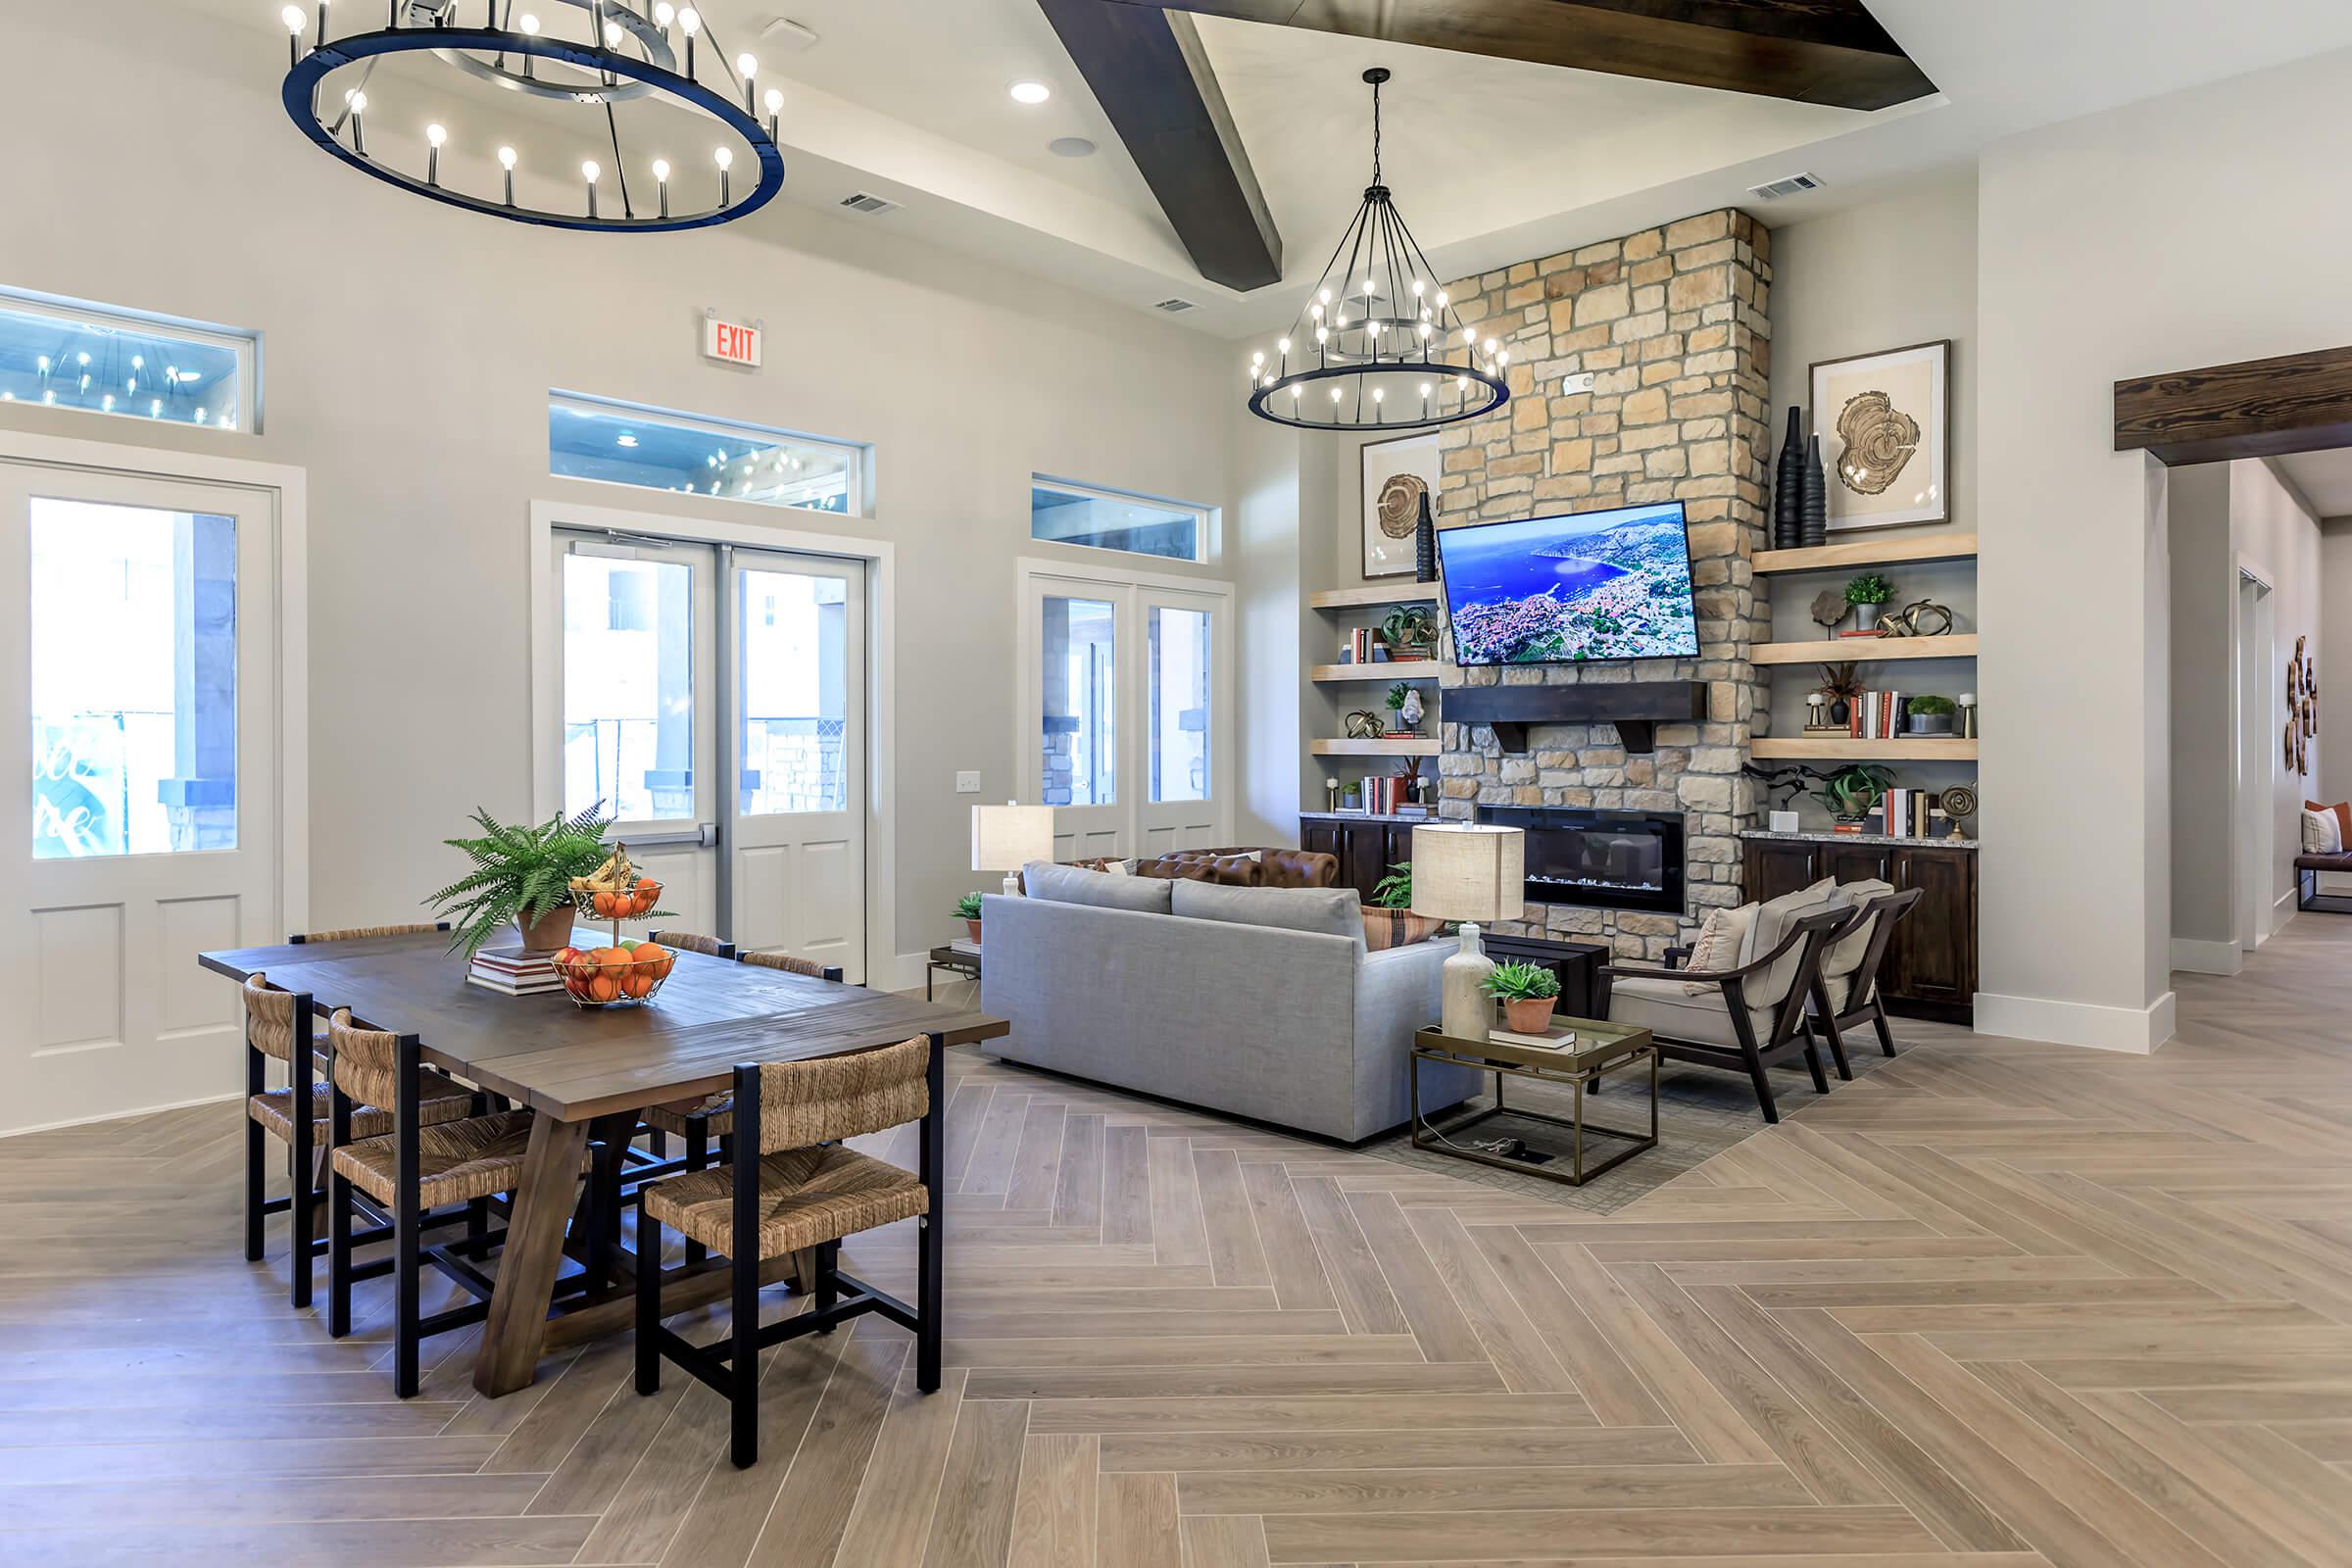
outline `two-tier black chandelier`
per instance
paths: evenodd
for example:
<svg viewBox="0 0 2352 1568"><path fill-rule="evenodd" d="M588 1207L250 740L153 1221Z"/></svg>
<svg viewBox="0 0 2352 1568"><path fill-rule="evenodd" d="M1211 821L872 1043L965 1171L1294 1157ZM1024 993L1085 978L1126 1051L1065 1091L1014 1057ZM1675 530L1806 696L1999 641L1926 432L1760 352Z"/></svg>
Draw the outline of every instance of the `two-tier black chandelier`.
<svg viewBox="0 0 2352 1568"><path fill-rule="evenodd" d="M1275 422L1306 429L1409 429L1442 425L1486 415L1507 403L1508 348L1464 326L1382 180L1380 91L1392 73L1375 67L1362 74L1373 90L1372 182L1298 318L1271 352L1255 351L1249 367L1250 412Z"/></svg>
<svg viewBox="0 0 2352 1568"><path fill-rule="evenodd" d="M318 146L352 167L414 194L472 211L538 225L603 231L662 231L715 225L747 216L775 197L786 174L776 136L783 95L772 87L757 95L758 60L748 52L730 60L694 7L660 3L643 12L613 0L388 0L384 27L330 38L331 0L316 0L316 34L305 40L311 17L296 3L282 9L291 61L280 93L289 118ZM524 161L513 145L498 146L499 189L483 195L443 182L441 166L448 130L438 122L425 125L423 170L400 168L368 150L368 80L383 58L430 55L480 82L546 102L573 106L598 120L591 138L611 146L611 167L592 157L579 163L576 202L541 207L516 200L515 173ZM641 99L665 100L713 122L709 159L675 167L659 155L639 164L635 189L615 105ZM567 20L577 12L576 37L543 29L534 6ZM730 90L705 85L698 75L698 44L703 58L717 61ZM326 85L331 74L357 65L360 76L337 96ZM748 150L750 167L738 172L736 143ZM461 8L478 13L481 25L466 25Z"/></svg>

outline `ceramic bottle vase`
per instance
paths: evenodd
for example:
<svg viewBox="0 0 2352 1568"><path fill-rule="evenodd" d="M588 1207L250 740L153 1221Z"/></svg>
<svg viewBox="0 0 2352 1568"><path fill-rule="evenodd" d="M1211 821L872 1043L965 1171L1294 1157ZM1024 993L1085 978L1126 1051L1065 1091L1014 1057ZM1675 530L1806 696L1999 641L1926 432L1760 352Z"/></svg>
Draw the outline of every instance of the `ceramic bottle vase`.
<svg viewBox="0 0 2352 1568"><path fill-rule="evenodd" d="M1788 411L1787 436L1779 458L1775 480L1772 544L1775 549L1797 548L1800 542L1804 448L1802 430L1802 409L1792 406Z"/></svg>
<svg viewBox="0 0 2352 1568"><path fill-rule="evenodd" d="M1818 435L1809 439L1804 457L1799 514L1800 521L1800 545L1806 549L1826 544L1826 477Z"/></svg>
<svg viewBox="0 0 2352 1568"><path fill-rule="evenodd" d="M1416 581L1422 583L1435 582L1439 576L1434 522L1429 495L1425 490L1419 498L1415 537Z"/></svg>

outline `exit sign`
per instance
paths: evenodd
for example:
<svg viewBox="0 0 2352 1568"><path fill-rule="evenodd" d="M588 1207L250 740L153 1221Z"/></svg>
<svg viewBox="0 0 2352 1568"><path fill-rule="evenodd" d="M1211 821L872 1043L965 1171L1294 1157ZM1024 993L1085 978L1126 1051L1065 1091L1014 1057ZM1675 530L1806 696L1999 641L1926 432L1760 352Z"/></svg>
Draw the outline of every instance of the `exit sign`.
<svg viewBox="0 0 2352 1568"><path fill-rule="evenodd" d="M755 368L761 366L761 327L757 324L726 321L711 316L706 317L703 352L707 358L724 363Z"/></svg>

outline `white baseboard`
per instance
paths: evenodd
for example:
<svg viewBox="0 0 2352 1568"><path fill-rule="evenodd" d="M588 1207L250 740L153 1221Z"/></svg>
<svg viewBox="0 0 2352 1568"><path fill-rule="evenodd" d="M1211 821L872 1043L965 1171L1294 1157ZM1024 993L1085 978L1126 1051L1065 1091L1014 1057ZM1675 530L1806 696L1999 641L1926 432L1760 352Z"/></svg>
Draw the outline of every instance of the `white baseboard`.
<svg viewBox="0 0 2352 1568"><path fill-rule="evenodd" d="M1974 1026L1976 1033L2150 1055L2175 1033L2175 994L2169 991L2145 1008L2137 1009L1979 992L1975 998Z"/></svg>
<svg viewBox="0 0 2352 1568"><path fill-rule="evenodd" d="M2213 941L2174 937L2170 946L2170 961L2175 970L2223 976L2235 975L2242 967L2243 948L2234 940Z"/></svg>
<svg viewBox="0 0 2352 1568"><path fill-rule="evenodd" d="M2274 900L2270 930L2274 934L2297 913L2297 888L2291 887Z"/></svg>
<svg viewBox="0 0 2352 1568"><path fill-rule="evenodd" d="M28 1126L0 1130L0 1139L81 1126L243 1099L242 1089L176 1102L127 1108L115 1108L94 1114Z"/></svg>

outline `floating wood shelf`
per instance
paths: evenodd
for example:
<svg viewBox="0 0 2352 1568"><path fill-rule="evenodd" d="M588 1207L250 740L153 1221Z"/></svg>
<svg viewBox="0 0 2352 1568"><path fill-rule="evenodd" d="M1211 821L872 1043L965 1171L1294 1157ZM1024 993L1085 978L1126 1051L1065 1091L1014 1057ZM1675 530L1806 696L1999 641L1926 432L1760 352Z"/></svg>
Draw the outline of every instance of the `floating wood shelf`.
<svg viewBox="0 0 2352 1568"><path fill-rule="evenodd" d="M1978 555L1978 534L1969 532L1860 540L1804 549L1757 551L1752 558L1752 569L1759 574L1840 569L1863 566L1972 559Z"/></svg>
<svg viewBox="0 0 2352 1568"><path fill-rule="evenodd" d="M1315 665L1311 675L1314 681L1328 683L1428 679L1439 678L1444 666L1439 661L1394 661L1364 664L1348 663Z"/></svg>
<svg viewBox="0 0 2352 1568"><path fill-rule="evenodd" d="M1363 609L1396 605L1433 605L1437 603L1437 585L1407 582L1392 588L1377 585L1317 592L1308 596L1308 607L1318 610Z"/></svg>
<svg viewBox="0 0 2352 1568"><path fill-rule="evenodd" d="M1976 739L1937 738L1852 739L1765 737L1752 741L1751 756L1759 760L1871 760L1916 761L1975 761L1979 757L1979 743Z"/></svg>
<svg viewBox="0 0 2352 1568"><path fill-rule="evenodd" d="M1541 724L1609 724L1617 728L1623 748L1632 753L1651 753L1657 723L1693 723L1707 714L1707 684L1695 681L1655 681L1611 684L1590 683L1554 686L1472 686L1455 688L1445 695L1448 722L1489 724L1503 752L1526 752L1531 727Z"/></svg>
<svg viewBox="0 0 2352 1568"><path fill-rule="evenodd" d="M1359 757L1435 757L1441 755L1441 741L1435 737L1414 738L1344 739L1314 739L1309 742L1308 750L1312 755Z"/></svg>
<svg viewBox="0 0 2352 1568"><path fill-rule="evenodd" d="M1944 659L1973 659L1979 654L1977 634L1952 634L1931 637L1841 638L1825 640L1756 644L1750 652L1751 662L1762 666L1815 662L1871 662Z"/></svg>

